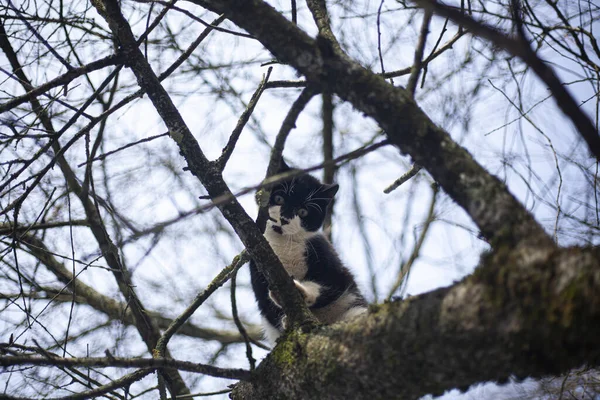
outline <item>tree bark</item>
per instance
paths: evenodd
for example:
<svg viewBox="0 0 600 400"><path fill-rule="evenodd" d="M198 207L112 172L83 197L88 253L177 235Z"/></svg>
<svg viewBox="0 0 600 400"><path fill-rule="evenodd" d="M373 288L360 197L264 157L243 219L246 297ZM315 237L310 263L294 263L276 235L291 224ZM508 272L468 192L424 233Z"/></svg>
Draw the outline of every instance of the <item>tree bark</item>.
<svg viewBox="0 0 600 400"><path fill-rule="evenodd" d="M529 257L506 247L495 254L482 258L481 264L474 274L455 285L405 300L374 306L366 317L308 333L291 332L281 340L272 352L260 365L250 381L238 384L231 396L235 399L301 399L316 398L343 399L365 397L372 399L417 399L426 394L441 395L444 391L456 388L466 389L474 383L485 381L505 382L512 376L520 378L558 374L586 364L596 366L600 364L600 276L600 248L582 248L535 250L537 257Z"/></svg>

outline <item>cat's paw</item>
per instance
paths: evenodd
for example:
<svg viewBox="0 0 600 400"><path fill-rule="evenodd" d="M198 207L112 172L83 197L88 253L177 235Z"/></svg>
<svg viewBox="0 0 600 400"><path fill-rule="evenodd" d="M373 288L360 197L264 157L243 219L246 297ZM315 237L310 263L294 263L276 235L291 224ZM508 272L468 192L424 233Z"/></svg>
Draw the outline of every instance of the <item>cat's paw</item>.
<svg viewBox="0 0 600 400"><path fill-rule="evenodd" d="M321 285L311 281L303 281L301 282L294 279L294 282L297 288L300 292L304 299L308 307L313 306L316 302L319 296L321 289Z"/></svg>

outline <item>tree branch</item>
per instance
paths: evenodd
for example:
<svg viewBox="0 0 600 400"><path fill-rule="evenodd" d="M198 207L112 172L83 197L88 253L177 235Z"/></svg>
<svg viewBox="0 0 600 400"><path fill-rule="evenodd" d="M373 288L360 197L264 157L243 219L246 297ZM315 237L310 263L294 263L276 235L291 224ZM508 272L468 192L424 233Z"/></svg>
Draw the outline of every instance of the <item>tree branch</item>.
<svg viewBox="0 0 600 400"><path fill-rule="evenodd" d="M142 379L154 371L153 369L142 369L127 375L94 389L62 397L44 398L47 400L78 400L93 399L120 388L126 387L137 381ZM3 400L24 400L26 399L7 396L3 395Z"/></svg>
<svg viewBox="0 0 600 400"><path fill-rule="evenodd" d="M82 187L73 171L64 156L58 138L90 103L98 95L104 84L108 84L108 79L102 84L62 129L58 134L47 112L41 105L35 96L30 99L33 110L40 119L46 131L54 137L51 143L52 149L56 155L55 159L63 174L69 188L81 201L91 231L102 253L114 276L120 291L126 299L135 321L135 325L149 351L153 350L160 336L160 331L154 320L149 317L135 290L129 272L120 257L118 249L112 241L105 226L96 204L90 198L87 188ZM32 86L24 71L0 21L0 46L10 60L10 64L25 90L31 90ZM185 383L177 371L169 370L165 372L169 382L177 393L189 393ZM164 356L169 357L170 355L167 351ZM19 208L15 213L15 220ZM24 195L19 198L24 200ZM33 186L27 190L32 190Z"/></svg>
<svg viewBox="0 0 600 400"><path fill-rule="evenodd" d="M427 394L440 395L445 391L458 387L464 390L476 382L490 381L505 382L513 375L520 379L561 373L585 364L600 366L600 296L600 248L573 248L547 251L539 257L530 257L531 249L523 250L524 255L507 247L494 255L484 258L475 274L454 285L405 300L373 306L369 315L344 324L323 328L314 334L290 333L259 366L251 381L238 384L233 393L233 399L285 398L290 399L317 398L325 392L329 400L353 398L356 393L368 393L370 399L417 399Z"/></svg>
<svg viewBox="0 0 600 400"><path fill-rule="evenodd" d="M220 287L243 265L248 261L246 253L244 252L235 257L231 264L220 272L207 287L204 291L198 294L190 306L179 316L173 321L165 331L157 343L155 353L160 357L164 357L167 344L170 339L205 301Z"/></svg>
<svg viewBox="0 0 600 400"><path fill-rule="evenodd" d="M315 84L327 84L338 96L378 122L392 143L402 151L409 154L417 164L422 165L451 197L468 212L489 242L513 245L522 242L545 244L552 241L526 209L509 193L505 185L479 165L466 150L453 141L448 133L436 126L414 101L410 92L400 87L393 87L382 78L328 47L323 41L314 40L282 16L277 10L260 0L242 3L231 0L192 0L193 3L199 4L215 12L224 13L236 24L252 34L282 62L290 64Z"/></svg>
<svg viewBox="0 0 600 400"><path fill-rule="evenodd" d="M222 155L218 158L216 162L221 171L225 168L226 164L233 153L236 144L244 127L248 121L266 86L272 71L272 67L270 67L259 86L253 95L246 109L239 118L238 122L231 135L227 144L222 151Z"/></svg>
<svg viewBox="0 0 600 400"><path fill-rule="evenodd" d="M62 263L58 262L42 241L29 234L19 236L19 241L27 246L27 249L55 275L59 281L66 285L72 293L76 293L75 301L88 305L94 309L103 313L111 319L120 321L128 325L135 325L135 319L128 304L120 302L97 291L80 280L75 279L72 274ZM243 338L238 334L232 332L202 328L187 322L178 329L179 334L206 340L215 340L225 345L243 342ZM146 311L150 318L156 321L160 329L167 329L174 321L154 311ZM72 295L68 294L63 300L59 294L55 294L47 300L62 301L73 301ZM260 329L255 329L251 331L252 339L258 340L260 336Z"/></svg>
<svg viewBox="0 0 600 400"><path fill-rule="evenodd" d="M568 118L569 117L587 144L591 153L596 159L600 161L600 136L592 121L581 109L556 75L551 67L540 59L527 42L511 38L499 30L474 19L458 9L438 3L434 0L413 0L425 9L431 9L435 14L446 17L466 28L471 33L487 40L511 54L522 59L549 88L558 106Z"/></svg>
<svg viewBox="0 0 600 400"><path fill-rule="evenodd" d="M92 72L104 68L108 66L121 64L124 60L121 54L115 54L90 63L81 67L71 69L64 74L53 79L44 84L30 90L25 94L21 96L15 97L8 101L0 105L0 114L24 103L30 101L34 98L54 88L61 86L67 87L66 86L75 79L90 72Z"/></svg>
<svg viewBox="0 0 600 400"><path fill-rule="evenodd" d="M114 357L92 358L90 357L82 358L43 357L35 356L0 356L0 366L7 367L24 365L47 366L101 367L140 368L166 368L198 373L216 377L239 380L246 379L250 376L249 371L239 369L228 369L202 364L178 360L162 358L120 358Z"/></svg>

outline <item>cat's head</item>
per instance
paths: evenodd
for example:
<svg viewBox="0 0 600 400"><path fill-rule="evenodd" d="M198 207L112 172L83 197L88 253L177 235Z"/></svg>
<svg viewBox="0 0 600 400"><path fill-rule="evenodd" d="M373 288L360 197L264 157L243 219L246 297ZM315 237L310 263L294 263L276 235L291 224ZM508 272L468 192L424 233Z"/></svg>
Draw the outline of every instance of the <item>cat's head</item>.
<svg viewBox="0 0 600 400"><path fill-rule="evenodd" d="M267 224L267 229L283 235L295 235L300 233L317 232L323 224L328 207L339 187L337 184L323 184L317 179L307 174L302 174L276 184L272 187L269 202L269 220ZM279 173L293 170L281 159Z"/></svg>

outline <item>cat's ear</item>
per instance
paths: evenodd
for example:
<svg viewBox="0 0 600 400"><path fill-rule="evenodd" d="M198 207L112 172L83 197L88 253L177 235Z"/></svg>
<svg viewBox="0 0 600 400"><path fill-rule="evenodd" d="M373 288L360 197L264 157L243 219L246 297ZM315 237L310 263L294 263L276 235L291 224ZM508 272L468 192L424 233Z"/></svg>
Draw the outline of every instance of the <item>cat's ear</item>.
<svg viewBox="0 0 600 400"><path fill-rule="evenodd" d="M279 171L277 172L281 173L289 171L291 169L285 162L283 157L281 157L280 160L279 167Z"/></svg>
<svg viewBox="0 0 600 400"><path fill-rule="evenodd" d="M339 188L339 184L324 184L319 194L322 197L329 199L329 201L331 201L337 192Z"/></svg>

